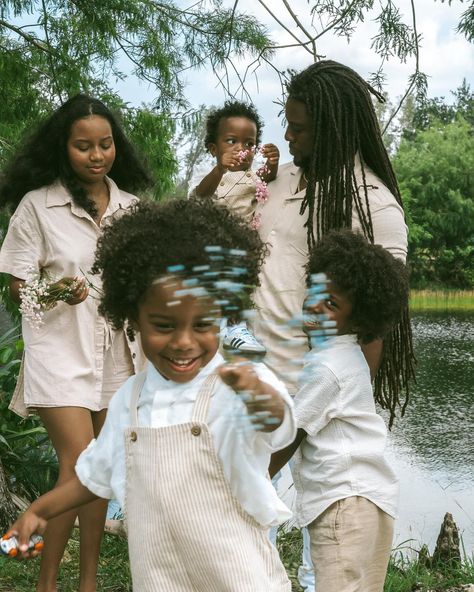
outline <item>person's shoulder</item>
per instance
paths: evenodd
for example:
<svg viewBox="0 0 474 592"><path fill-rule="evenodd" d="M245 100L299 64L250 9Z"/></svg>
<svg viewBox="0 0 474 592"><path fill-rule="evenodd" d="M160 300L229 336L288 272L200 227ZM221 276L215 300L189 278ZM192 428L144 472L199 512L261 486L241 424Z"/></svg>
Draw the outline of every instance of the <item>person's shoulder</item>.
<svg viewBox="0 0 474 592"><path fill-rule="evenodd" d="M386 206L393 205L401 209L395 197L382 180L368 165L364 164L365 185L367 189L367 193L369 201L372 205ZM357 175L359 186L363 186L363 177L360 171Z"/></svg>
<svg viewBox="0 0 474 592"><path fill-rule="evenodd" d="M368 368L364 355L355 335L342 335L328 339L326 346L314 351L309 352L305 359L305 367L310 373L312 368L324 368L326 373L330 373L339 380L343 380L348 376L361 370L365 372Z"/></svg>
<svg viewBox="0 0 474 592"><path fill-rule="evenodd" d="M278 170L276 178L274 181L270 181L273 183L278 180L280 176L290 175L294 175L299 174L300 168L297 166L291 161L284 164L280 164L278 167Z"/></svg>
<svg viewBox="0 0 474 592"><path fill-rule="evenodd" d="M110 196L112 202L119 202L122 208L126 208L138 202L139 198L135 195L128 192L120 188L115 181L111 178L107 176L107 182L109 186Z"/></svg>
<svg viewBox="0 0 474 592"><path fill-rule="evenodd" d="M55 183L50 185L37 188L30 191L25 194L19 203L12 217L13 218L24 215L30 214L34 212L38 213L46 209L48 202L48 196L55 191L57 184Z"/></svg>

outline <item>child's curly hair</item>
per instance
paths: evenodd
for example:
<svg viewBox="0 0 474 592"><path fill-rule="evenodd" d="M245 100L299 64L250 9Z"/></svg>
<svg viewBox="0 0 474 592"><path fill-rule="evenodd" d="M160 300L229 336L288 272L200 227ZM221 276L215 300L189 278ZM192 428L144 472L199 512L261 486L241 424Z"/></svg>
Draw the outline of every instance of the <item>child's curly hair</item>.
<svg viewBox="0 0 474 592"><path fill-rule="evenodd" d="M360 341L366 343L378 338L384 337L399 320L408 303L409 287L407 267L381 246L368 243L364 237L349 230L329 231L316 245L312 251L307 266L307 283L311 284L311 274L324 273L350 301L352 305L351 324Z"/></svg>
<svg viewBox="0 0 474 592"><path fill-rule="evenodd" d="M99 240L92 272L102 274L103 292L99 310L116 329L122 328L126 320L137 319L139 304L148 289L158 277L175 272L184 278L201 278L213 295L223 302L228 301L237 309L242 308L245 298L258 284L258 275L264 256L264 246L258 234L238 217L230 213L227 209L218 207L209 199L198 199L190 200L172 199L165 202L140 202L128 212L108 226ZM210 265L210 272L201 269L197 272L192 268ZM216 253L208 250L216 246L221 248ZM218 271L214 278L212 270Z"/></svg>
<svg viewBox="0 0 474 592"><path fill-rule="evenodd" d="M232 117L244 117L254 122L256 126L256 145L260 144L262 131L264 124L253 105L237 101L226 101L223 107L214 110L209 113L206 120L206 134L204 142L207 149L211 143L216 145L218 134L218 130L221 119L226 119Z"/></svg>

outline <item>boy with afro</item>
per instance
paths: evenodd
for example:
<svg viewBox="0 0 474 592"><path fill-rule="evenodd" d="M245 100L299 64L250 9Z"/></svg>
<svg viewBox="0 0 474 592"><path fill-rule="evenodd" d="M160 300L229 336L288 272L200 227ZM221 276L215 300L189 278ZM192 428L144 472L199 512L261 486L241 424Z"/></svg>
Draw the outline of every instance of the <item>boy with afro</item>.
<svg viewBox="0 0 474 592"><path fill-rule="evenodd" d="M398 480L384 457L387 430L384 421L376 412L369 369L360 345L377 338L384 338L399 320L408 300L408 277L405 265L380 246L368 243L364 237L347 230L330 232L318 242L310 255L307 271L308 296L305 302L305 330L314 348L307 355L295 403L298 430L296 439L288 448L273 455L270 472L274 475L296 453L292 470L297 493L296 512L299 525L308 527L318 589L324 592L382 592L391 548L398 495ZM320 280L321 272L327 277L326 293L315 297L312 283ZM318 347L318 339L330 324L337 335L328 339L325 347Z"/></svg>

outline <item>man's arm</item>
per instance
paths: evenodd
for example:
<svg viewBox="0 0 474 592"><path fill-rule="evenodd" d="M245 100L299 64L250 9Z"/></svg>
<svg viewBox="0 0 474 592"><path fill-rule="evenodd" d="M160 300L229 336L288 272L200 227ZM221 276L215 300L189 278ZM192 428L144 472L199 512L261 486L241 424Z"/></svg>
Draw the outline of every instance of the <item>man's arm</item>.
<svg viewBox="0 0 474 592"><path fill-rule="evenodd" d="M371 380L374 380L379 368L381 364L382 357L383 351L383 339L377 339L366 344L361 344L361 349L364 355L366 360L369 367Z"/></svg>

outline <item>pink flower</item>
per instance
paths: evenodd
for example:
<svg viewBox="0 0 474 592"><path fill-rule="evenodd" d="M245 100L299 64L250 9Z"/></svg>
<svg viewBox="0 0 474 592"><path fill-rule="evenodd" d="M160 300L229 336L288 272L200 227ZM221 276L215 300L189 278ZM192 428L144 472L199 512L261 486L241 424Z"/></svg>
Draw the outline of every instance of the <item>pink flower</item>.
<svg viewBox="0 0 474 592"><path fill-rule="evenodd" d="M248 150L242 150L238 152L238 157L241 163L246 160L248 156L250 151Z"/></svg>
<svg viewBox="0 0 474 592"><path fill-rule="evenodd" d="M260 228L261 224L261 213L254 213L254 215L250 223L251 228L255 230L257 230Z"/></svg>
<svg viewBox="0 0 474 592"><path fill-rule="evenodd" d="M261 181L256 181L256 196L257 202L261 203L265 203L268 199L269 194L268 193L268 189L267 184L263 181L259 180Z"/></svg>

